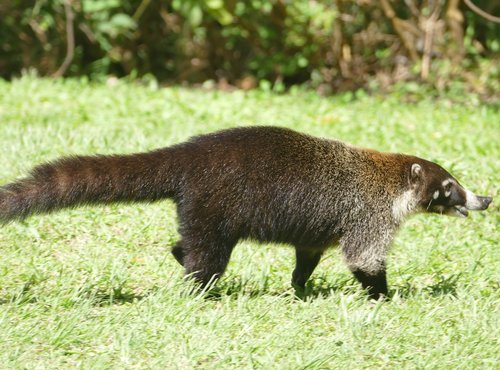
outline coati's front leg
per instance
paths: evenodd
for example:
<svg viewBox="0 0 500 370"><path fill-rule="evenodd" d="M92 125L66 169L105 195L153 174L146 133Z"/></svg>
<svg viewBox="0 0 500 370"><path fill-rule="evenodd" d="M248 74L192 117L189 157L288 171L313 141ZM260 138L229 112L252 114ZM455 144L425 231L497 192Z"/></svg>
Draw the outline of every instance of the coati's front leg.
<svg viewBox="0 0 500 370"><path fill-rule="evenodd" d="M320 261L321 256L323 252L322 251L312 250L314 251L296 248L296 265L292 275L292 285L296 288L304 289L307 281Z"/></svg>
<svg viewBox="0 0 500 370"><path fill-rule="evenodd" d="M354 268L352 272L356 278L367 292L370 298L377 300L382 297L387 297L388 291L386 276L386 272L385 268L374 272L369 272L359 269Z"/></svg>
<svg viewBox="0 0 500 370"><path fill-rule="evenodd" d="M386 275L386 253L392 239L391 234L384 230L377 232L366 227L365 229L357 229L341 238L340 243L346 261L353 274L367 292L370 298L377 300L382 297L388 297L388 289Z"/></svg>

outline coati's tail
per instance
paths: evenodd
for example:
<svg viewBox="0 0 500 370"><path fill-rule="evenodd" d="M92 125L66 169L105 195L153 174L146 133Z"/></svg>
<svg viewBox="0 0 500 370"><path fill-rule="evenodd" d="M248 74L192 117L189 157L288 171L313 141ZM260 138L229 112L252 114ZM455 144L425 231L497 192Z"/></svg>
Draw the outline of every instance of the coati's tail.
<svg viewBox="0 0 500 370"><path fill-rule="evenodd" d="M46 213L63 208L87 204L142 201L152 201L173 196L176 183L176 178L170 155L167 149L152 152L119 156L79 156L63 158L55 161L39 165L33 169L28 177L0 187L0 223L6 223L12 220L25 218L36 213Z"/></svg>

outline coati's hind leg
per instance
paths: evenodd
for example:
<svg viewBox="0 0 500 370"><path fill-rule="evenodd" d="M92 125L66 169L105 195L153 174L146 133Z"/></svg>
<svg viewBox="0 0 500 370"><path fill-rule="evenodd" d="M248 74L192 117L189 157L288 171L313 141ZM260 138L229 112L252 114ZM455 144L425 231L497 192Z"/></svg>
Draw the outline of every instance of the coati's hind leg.
<svg viewBox="0 0 500 370"><path fill-rule="evenodd" d="M296 248L296 265L292 275L292 285L296 288L304 289L307 281L311 275L318 264L322 255L323 251L315 251L300 249Z"/></svg>
<svg viewBox="0 0 500 370"><path fill-rule="evenodd" d="M209 238L205 237L184 239L181 252L177 248L175 253L183 253L182 257L182 261L186 274L193 278L203 287L217 279L224 273L230 258L232 250L236 243L222 238Z"/></svg>

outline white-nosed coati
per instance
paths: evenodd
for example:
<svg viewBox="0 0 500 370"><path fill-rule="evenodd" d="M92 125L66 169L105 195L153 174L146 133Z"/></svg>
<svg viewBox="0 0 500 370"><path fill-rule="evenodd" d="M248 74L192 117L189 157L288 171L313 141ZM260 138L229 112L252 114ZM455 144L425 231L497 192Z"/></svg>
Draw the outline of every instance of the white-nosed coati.
<svg viewBox="0 0 500 370"><path fill-rule="evenodd" d="M493 198L477 196L463 188L450 174L437 164L412 156L357 148L338 141L318 138L277 127L249 127L232 129L196 137L184 143L146 153L105 156L79 156L64 158L35 167L29 176L0 188L0 222L22 219L32 214L50 212L58 209L86 204L145 201L150 202L171 197L177 205L181 239L172 249L173 255L197 281L204 285L224 272L233 248L240 239L250 238L263 242L289 243L296 248L296 266L291 280L296 287L303 287L318 263L323 252L332 245L340 245L348 266L373 299L387 294L385 258L387 250L398 227L407 215L420 211L467 216L467 210L485 210Z"/></svg>

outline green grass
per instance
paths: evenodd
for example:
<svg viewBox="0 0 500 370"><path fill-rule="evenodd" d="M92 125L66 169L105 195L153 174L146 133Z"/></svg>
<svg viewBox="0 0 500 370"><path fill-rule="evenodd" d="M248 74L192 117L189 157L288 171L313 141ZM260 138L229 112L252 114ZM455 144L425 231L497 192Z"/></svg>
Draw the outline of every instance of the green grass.
<svg viewBox="0 0 500 370"><path fill-rule="evenodd" d="M168 201L159 204L76 209L34 218L0 228L0 368L168 369L318 369L415 368L438 369L499 369L499 318L500 297L498 205L464 220L423 214L410 219L399 233L389 257L388 276L393 300L385 303L369 303L334 249L328 253L314 274L305 300L297 299L289 283L295 256L291 248L242 242L234 252L228 271L218 285L219 297L190 293L192 286L183 280L182 270L168 251L178 237L174 205ZM404 104L396 96L350 99L346 96L324 98L304 92L281 96L263 92L218 92L174 88L156 89L121 83L113 87L76 81L54 81L26 78L10 83L0 81L0 183L6 183L23 174L36 163L69 154L129 152L143 151L180 142L191 136L228 127L258 124L282 125L316 135L330 137L381 150L406 152L439 162L475 193L493 195L498 201L500 173L500 114L496 108L481 106L457 106L445 100Z"/></svg>

